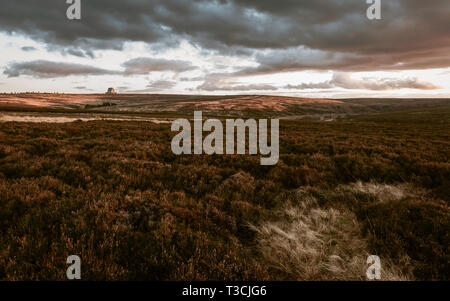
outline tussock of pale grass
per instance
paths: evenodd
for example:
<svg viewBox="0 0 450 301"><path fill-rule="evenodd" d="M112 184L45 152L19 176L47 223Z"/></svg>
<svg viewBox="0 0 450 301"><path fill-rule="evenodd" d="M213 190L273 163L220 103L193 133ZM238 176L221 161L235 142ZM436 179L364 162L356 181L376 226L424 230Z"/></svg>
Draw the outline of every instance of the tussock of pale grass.
<svg viewBox="0 0 450 301"><path fill-rule="evenodd" d="M344 185L344 188L348 188L353 191L362 193L369 194L377 198L380 202L395 200L400 200L412 195L411 188L406 184L390 185L386 184L370 183L364 183L360 181L348 185Z"/></svg>
<svg viewBox="0 0 450 301"><path fill-rule="evenodd" d="M360 227L356 218L352 212L330 208L320 208L315 198L299 190L296 196L296 200L290 201L288 205L278 213L278 220L265 222L258 226L251 226L258 234L258 247L270 266L282 274L286 280L366 280L367 258L370 254L367 250L367 242L361 235ZM382 280L406 280L407 278L401 275L400 270L389 266L384 263Z"/></svg>

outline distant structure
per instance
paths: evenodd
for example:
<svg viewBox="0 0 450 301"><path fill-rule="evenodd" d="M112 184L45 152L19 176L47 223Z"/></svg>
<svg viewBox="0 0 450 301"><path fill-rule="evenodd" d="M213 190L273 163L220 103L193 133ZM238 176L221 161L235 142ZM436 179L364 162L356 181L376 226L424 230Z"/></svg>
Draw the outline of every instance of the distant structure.
<svg viewBox="0 0 450 301"><path fill-rule="evenodd" d="M108 91L105 93L110 95L113 94L117 94L117 93L114 88L108 88Z"/></svg>

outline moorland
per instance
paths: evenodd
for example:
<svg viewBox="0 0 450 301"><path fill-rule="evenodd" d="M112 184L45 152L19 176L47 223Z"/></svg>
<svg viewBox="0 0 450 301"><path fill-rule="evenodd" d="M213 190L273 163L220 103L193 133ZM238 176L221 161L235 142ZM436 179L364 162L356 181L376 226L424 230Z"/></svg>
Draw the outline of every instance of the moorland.
<svg viewBox="0 0 450 301"><path fill-rule="evenodd" d="M450 276L449 234L450 224L450 99L354 99L340 100L292 98L269 96L92 95L35 94L0 94L0 280L66 280L66 258L73 254L81 256L83 280L366 280L367 256L373 254L381 258L383 280L448 280ZM280 159L276 166L260 166L258 155L174 155L170 150L171 138L170 121L181 116L191 116L194 110L203 110L204 118L236 116L280 118Z"/></svg>

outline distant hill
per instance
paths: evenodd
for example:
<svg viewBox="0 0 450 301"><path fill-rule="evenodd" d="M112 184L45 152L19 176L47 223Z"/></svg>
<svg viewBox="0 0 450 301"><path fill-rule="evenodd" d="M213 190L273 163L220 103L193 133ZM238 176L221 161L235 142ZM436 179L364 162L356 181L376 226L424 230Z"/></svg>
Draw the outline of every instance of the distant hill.
<svg viewBox="0 0 450 301"><path fill-rule="evenodd" d="M194 95L144 94L117 94L113 95L99 94L73 94L25 93L23 94L0 94L0 107L70 109L76 109L112 112L171 113L190 113L195 110L200 110L211 114L224 115L261 116L276 116L284 118L307 119L332 119L342 116L382 112L427 107L427 108L446 107L450 106L450 99L397 99L393 98L385 99L320 99L278 96L250 95L216 96Z"/></svg>

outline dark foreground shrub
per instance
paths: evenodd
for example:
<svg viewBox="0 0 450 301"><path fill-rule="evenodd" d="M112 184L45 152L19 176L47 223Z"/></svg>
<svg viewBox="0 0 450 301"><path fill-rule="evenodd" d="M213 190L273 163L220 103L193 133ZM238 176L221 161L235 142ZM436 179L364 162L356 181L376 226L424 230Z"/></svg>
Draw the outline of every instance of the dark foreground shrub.
<svg viewBox="0 0 450 301"><path fill-rule="evenodd" d="M365 207L358 215L365 221L365 231L369 236L372 249L377 254L384 255L394 259L400 260L401 255L406 253L413 261L414 273L418 279L435 279L448 280L450 268L450 231L450 209L445 203L422 200L401 200L374 204Z"/></svg>

